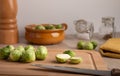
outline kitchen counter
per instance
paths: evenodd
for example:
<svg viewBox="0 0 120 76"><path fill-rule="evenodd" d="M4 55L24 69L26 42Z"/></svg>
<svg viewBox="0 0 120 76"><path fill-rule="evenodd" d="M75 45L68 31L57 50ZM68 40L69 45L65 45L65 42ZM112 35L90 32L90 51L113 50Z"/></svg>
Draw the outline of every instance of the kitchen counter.
<svg viewBox="0 0 120 76"><path fill-rule="evenodd" d="M52 45L44 45L49 49L70 49L77 50L76 46L77 44L77 43L80 39L75 36L77 35L66 35L65 40L60 43ZM110 58L106 57L102 57L105 62L105 64L107 64L109 70L110 70L114 68L119 68L120 70L120 59ZM96 33L93 38L93 40L97 41L99 44L97 48L96 47L95 51L98 51L99 47L99 46L105 42L105 40L100 39L98 35L97 37ZM30 43L27 42L24 37L20 37L19 42L18 44L14 44L14 46L23 45L23 46L30 45ZM0 44L0 47L6 46L7 45ZM33 45L36 47L41 46L39 45L31 44Z"/></svg>

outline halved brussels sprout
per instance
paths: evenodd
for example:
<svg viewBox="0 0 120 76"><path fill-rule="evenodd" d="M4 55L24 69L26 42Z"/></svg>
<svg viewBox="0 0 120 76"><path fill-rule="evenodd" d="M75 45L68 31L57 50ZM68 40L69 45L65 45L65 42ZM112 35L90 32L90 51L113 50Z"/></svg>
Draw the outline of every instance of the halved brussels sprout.
<svg viewBox="0 0 120 76"><path fill-rule="evenodd" d="M72 57L74 57L76 55L74 51L70 50L67 50L62 53L67 54L71 56Z"/></svg>
<svg viewBox="0 0 120 76"><path fill-rule="evenodd" d="M73 64L77 64L81 62L82 62L82 58L80 57L71 57L69 62Z"/></svg>
<svg viewBox="0 0 120 76"><path fill-rule="evenodd" d="M57 62L63 63L67 62L68 58L69 60L71 56L67 54L57 54L56 57Z"/></svg>
<svg viewBox="0 0 120 76"><path fill-rule="evenodd" d="M36 59L40 60L44 60L47 56L48 52L47 48L44 46L39 46L37 50L36 51Z"/></svg>

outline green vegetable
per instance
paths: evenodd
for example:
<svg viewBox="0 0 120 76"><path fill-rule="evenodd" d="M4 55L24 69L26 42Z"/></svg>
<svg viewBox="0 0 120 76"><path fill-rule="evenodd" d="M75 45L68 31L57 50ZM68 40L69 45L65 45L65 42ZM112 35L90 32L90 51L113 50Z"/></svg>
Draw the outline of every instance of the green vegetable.
<svg viewBox="0 0 120 76"><path fill-rule="evenodd" d="M57 54L56 57L57 62L62 63L63 63L67 62L68 58L69 60L71 56L67 54Z"/></svg>
<svg viewBox="0 0 120 76"><path fill-rule="evenodd" d="M97 46L98 45L96 41L91 41L91 43L93 44L93 48L94 50Z"/></svg>
<svg viewBox="0 0 120 76"><path fill-rule="evenodd" d="M81 57L71 57L69 62L73 64L77 64L83 61Z"/></svg>
<svg viewBox="0 0 120 76"><path fill-rule="evenodd" d="M23 46L17 46L19 47L15 48L23 53L25 50Z"/></svg>
<svg viewBox="0 0 120 76"><path fill-rule="evenodd" d="M10 50L14 50L15 49L13 45L8 45L4 48L8 48Z"/></svg>
<svg viewBox="0 0 120 76"><path fill-rule="evenodd" d="M62 29L62 25L60 24L59 24L54 27L57 29Z"/></svg>
<svg viewBox="0 0 120 76"><path fill-rule="evenodd" d="M72 57L74 57L76 55L74 51L70 50L67 50L62 53L67 54L71 56Z"/></svg>
<svg viewBox="0 0 120 76"><path fill-rule="evenodd" d="M32 62L36 60L35 51L31 49L27 49L29 50L24 51L22 55L21 60L23 62L28 62L26 63Z"/></svg>
<svg viewBox="0 0 120 76"><path fill-rule="evenodd" d="M0 53L2 49L3 48L0 48Z"/></svg>
<svg viewBox="0 0 120 76"><path fill-rule="evenodd" d="M77 48L79 49L92 50L96 48L97 46L97 42L93 41L86 42L84 41L79 41L77 44Z"/></svg>
<svg viewBox="0 0 120 76"><path fill-rule="evenodd" d="M42 25L38 25L34 28L37 30L45 30L45 27Z"/></svg>
<svg viewBox="0 0 120 76"><path fill-rule="evenodd" d="M44 27L48 30L56 29L55 28L55 26L51 24L52 25L47 25Z"/></svg>
<svg viewBox="0 0 120 76"><path fill-rule="evenodd" d="M0 59L3 59L1 53L2 48L0 48Z"/></svg>
<svg viewBox="0 0 120 76"><path fill-rule="evenodd" d="M25 50L23 46L19 46L17 47L12 51L11 52L9 58L11 61L19 61L22 55L25 51Z"/></svg>
<svg viewBox="0 0 120 76"><path fill-rule="evenodd" d="M43 60L47 57L48 51L46 47L44 46L39 46L37 50L36 51L36 58L39 60Z"/></svg>
<svg viewBox="0 0 120 76"><path fill-rule="evenodd" d="M10 53L10 49L5 47L1 49L0 54L0 59L7 59L8 58Z"/></svg>
<svg viewBox="0 0 120 76"><path fill-rule="evenodd" d="M12 61L19 61L22 55L22 51L21 51L17 49L16 49L12 51L11 52L9 56L9 59Z"/></svg>
<svg viewBox="0 0 120 76"><path fill-rule="evenodd" d="M83 41L79 41L77 44L77 48L80 49L84 49L85 42Z"/></svg>
<svg viewBox="0 0 120 76"><path fill-rule="evenodd" d="M29 45L25 47L25 50L35 50L35 48L31 45Z"/></svg>
<svg viewBox="0 0 120 76"><path fill-rule="evenodd" d="M84 47L84 49L89 50L93 50L94 48L92 43L91 42L87 42Z"/></svg>

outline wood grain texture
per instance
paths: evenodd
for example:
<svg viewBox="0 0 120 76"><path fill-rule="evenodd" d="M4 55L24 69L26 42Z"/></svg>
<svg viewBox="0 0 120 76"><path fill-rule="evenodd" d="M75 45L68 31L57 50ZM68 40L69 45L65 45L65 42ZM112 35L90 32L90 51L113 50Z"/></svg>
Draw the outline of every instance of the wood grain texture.
<svg viewBox="0 0 120 76"><path fill-rule="evenodd" d="M4 76L8 75L15 76L22 76L20 75L25 76L23 75L28 76L63 76L61 75L66 76L77 76L80 74L75 74L62 72L54 70L49 70L33 66L30 65L32 64L39 64L50 65L65 66L71 67L82 68L88 69L103 70L108 70L107 67L104 62L102 58L99 53L94 51L78 50L73 50L76 52L77 56L78 56L82 57L83 61L83 62L79 64L75 64L63 63L64 64L58 63L56 62L55 55L59 53L63 53L64 50L56 50L52 49L54 50L50 50L49 49L47 58L43 61L36 61L32 63L28 63L12 62L7 61L3 60L0 60L0 75Z"/></svg>

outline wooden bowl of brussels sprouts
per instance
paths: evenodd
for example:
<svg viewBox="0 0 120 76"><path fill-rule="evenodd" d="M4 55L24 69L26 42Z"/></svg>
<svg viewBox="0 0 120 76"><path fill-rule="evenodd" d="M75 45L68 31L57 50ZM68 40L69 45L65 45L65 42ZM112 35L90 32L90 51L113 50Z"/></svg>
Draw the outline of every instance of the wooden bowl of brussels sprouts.
<svg viewBox="0 0 120 76"><path fill-rule="evenodd" d="M63 23L61 24L42 24L38 25L34 24L28 25L25 27L25 39L29 42L35 44L41 44L45 45L50 44L55 44L60 42L64 40L65 33L64 32L67 28L67 24Z"/></svg>

